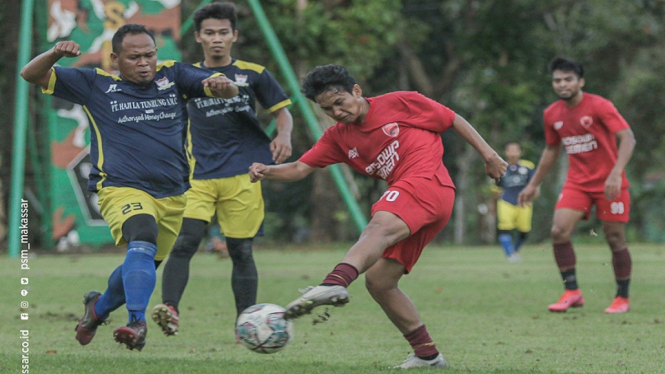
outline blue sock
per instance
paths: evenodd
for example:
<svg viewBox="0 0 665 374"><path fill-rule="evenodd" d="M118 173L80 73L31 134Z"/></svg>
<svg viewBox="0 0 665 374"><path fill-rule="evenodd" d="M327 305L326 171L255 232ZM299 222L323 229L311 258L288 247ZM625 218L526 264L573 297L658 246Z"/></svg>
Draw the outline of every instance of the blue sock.
<svg viewBox="0 0 665 374"><path fill-rule="evenodd" d="M505 254L509 257L514 253L514 249L512 241L512 235L510 234L500 234L498 238L498 239L504 250Z"/></svg>
<svg viewBox="0 0 665 374"><path fill-rule="evenodd" d="M129 314L129 322L136 321L145 321L145 312L156 283L156 272L154 262L154 258L157 251L156 245L149 242L141 241L133 241L128 244L127 253L125 260L122 266L122 279L124 287L126 300L126 304Z"/></svg>
<svg viewBox="0 0 665 374"><path fill-rule="evenodd" d="M524 239L520 236L517 237L514 247L514 252L518 252L520 248L524 242Z"/></svg>
<svg viewBox="0 0 665 374"><path fill-rule="evenodd" d="M94 306L94 310L97 316L103 320L107 319L110 313L120 307L125 303L125 295L122 276L122 265L119 265L110 276L108 280L108 287L104 293L99 298Z"/></svg>

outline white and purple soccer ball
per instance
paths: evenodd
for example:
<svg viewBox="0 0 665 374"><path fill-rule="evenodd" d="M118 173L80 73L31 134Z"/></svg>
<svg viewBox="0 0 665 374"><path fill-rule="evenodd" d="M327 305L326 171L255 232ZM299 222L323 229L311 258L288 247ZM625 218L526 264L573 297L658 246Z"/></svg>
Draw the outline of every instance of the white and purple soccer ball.
<svg viewBox="0 0 665 374"><path fill-rule="evenodd" d="M252 306L244 310L239 316L236 322L235 332L241 343L249 349L255 352L264 353L274 353L280 351L292 340L294 335L293 321L284 319L285 308L274 304L264 303Z"/></svg>

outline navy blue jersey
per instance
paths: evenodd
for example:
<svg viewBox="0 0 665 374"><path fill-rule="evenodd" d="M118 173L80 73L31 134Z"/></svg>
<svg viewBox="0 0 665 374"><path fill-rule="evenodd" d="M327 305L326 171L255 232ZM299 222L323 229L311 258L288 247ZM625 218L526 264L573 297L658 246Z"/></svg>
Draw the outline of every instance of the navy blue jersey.
<svg viewBox="0 0 665 374"><path fill-rule="evenodd" d="M224 75L235 82L239 89L239 94L231 99L209 98L199 98L190 100L187 106L190 122L192 165L193 179L212 179L223 178L247 173L250 165L254 162L273 164L272 155L269 145L271 141L261 127L256 115L256 100L271 113L291 104L291 102L275 79L263 66L234 59L231 65L220 67L209 68ZM206 68L201 62L194 65Z"/></svg>
<svg viewBox="0 0 665 374"><path fill-rule="evenodd" d="M44 92L83 106L89 118L91 133L90 157L93 165L89 177L89 190L96 192L105 186L130 187L142 190L157 198L182 194L189 188L189 169L185 152L186 99L190 97L213 96L208 88L204 88L201 81L211 76L211 72L173 61L168 61L158 66L153 83L146 87L125 81L121 77L110 74L100 69L86 69L54 67L48 87Z"/></svg>
<svg viewBox="0 0 665 374"><path fill-rule="evenodd" d="M500 181L496 184L503 189L501 199L513 205L518 205L518 196L522 189L526 186L533 176L535 166L531 161L521 160L516 164L509 165L505 174L500 179Z"/></svg>

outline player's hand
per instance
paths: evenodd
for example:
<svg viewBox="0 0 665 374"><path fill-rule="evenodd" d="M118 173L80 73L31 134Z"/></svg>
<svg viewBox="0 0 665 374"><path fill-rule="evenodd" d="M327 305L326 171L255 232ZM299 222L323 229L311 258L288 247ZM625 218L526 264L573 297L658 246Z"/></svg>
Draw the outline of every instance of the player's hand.
<svg viewBox="0 0 665 374"><path fill-rule="evenodd" d="M270 149L272 153L273 157L273 161L277 164L281 164L292 155L292 148L290 138L290 136L285 134L278 134L275 138L270 144Z"/></svg>
<svg viewBox="0 0 665 374"><path fill-rule="evenodd" d="M235 96L237 93L237 88L233 81L224 76L215 76L213 77L209 77L203 80L202 83L204 87L208 87L215 97L228 98Z"/></svg>
<svg viewBox="0 0 665 374"><path fill-rule="evenodd" d="M530 206L533 200L533 199L537 197L540 192L540 188L532 185L528 183L523 190L519 193L518 198L518 203L520 207Z"/></svg>
<svg viewBox="0 0 665 374"><path fill-rule="evenodd" d="M57 55L61 57L66 57L70 58L79 56L81 55L80 46L76 42L72 41L62 41L55 44L53 48L53 52Z"/></svg>
<svg viewBox="0 0 665 374"><path fill-rule="evenodd" d="M261 180L265 178L270 166L260 163L253 163L249 168L250 182L254 183Z"/></svg>
<svg viewBox="0 0 665 374"><path fill-rule="evenodd" d="M605 182L605 197L610 201L615 199L619 197L621 193L622 178L621 174L617 174L611 173L608 177Z"/></svg>
<svg viewBox="0 0 665 374"><path fill-rule="evenodd" d="M485 160L485 166L486 174L493 179L498 183L500 177L504 175L508 167L508 163L499 156L498 154L494 153L490 158Z"/></svg>

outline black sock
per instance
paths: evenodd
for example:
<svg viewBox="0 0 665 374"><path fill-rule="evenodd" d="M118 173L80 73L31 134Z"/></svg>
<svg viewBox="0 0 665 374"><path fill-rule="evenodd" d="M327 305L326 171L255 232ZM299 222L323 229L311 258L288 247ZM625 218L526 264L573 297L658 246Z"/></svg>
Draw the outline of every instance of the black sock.
<svg viewBox="0 0 665 374"><path fill-rule="evenodd" d="M563 280L564 284L566 290L577 290L578 288L575 270L575 268L573 268L561 272L561 276Z"/></svg>
<svg viewBox="0 0 665 374"><path fill-rule="evenodd" d="M418 356L420 359L427 360L427 361L435 359L440 353L438 353L428 356L422 357Z"/></svg>
<svg viewBox="0 0 665 374"><path fill-rule="evenodd" d="M178 306L185 289L188 282L189 274L190 261L196 252L200 242L204 234L207 223L201 220L184 218L180 233L165 265L162 277L162 301L166 304L173 306L178 312Z"/></svg>
<svg viewBox="0 0 665 374"><path fill-rule="evenodd" d="M228 251L233 263L232 277L231 281L238 315L245 309L256 304L258 284L258 274L252 252L252 238L246 238L240 239L227 237L226 240Z"/></svg>
<svg viewBox="0 0 665 374"><path fill-rule="evenodd" d="M630 279L618 280L619 279L616 280L617 286L617 291L616 296L627 298L629 297L628 295Z"/></svg>

